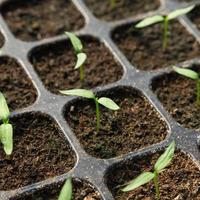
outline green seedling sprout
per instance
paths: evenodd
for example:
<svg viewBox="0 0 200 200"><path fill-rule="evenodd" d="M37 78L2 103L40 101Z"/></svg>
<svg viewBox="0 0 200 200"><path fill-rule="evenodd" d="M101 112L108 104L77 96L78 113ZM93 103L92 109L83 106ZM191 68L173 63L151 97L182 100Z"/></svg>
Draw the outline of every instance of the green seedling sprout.
<svg viewBox="0 0 200 200"><path fill-rule="evenodd" d="M5 98L3 94L0 91L0 119L2 120L3 124L0 125L0 140L3 145L4 150L6 154L8 156L12 154L13 148L13 128L11 124L9 122L9 116L10 114L8 106Z"/></svg>
<svg viewBox="0 0 200 200"><path fill-rule="evenodd" d="M58 200L71 200L72 198L72 178L68 178L65 183L61 190L61 192L60 192Z"/></svg>
<svg viewBox="0 0 200 200"><path fill-rule="evenodd" d="M125 188L122 189L123 192L128 192L133 190L153 180L156 191L156 199L159 200L160 200L159 182L158 179L159 174L170 164L173 158L175 149L175 142L173 141L167 148L164 153L160 156L154 166L154 171L152 172L144 172L142 173L128 184Z"/></svg>
<svg viewBox="0 0 200 200"><path fill-rule="evenodd" d="M169 26L169 21L178 17L184 15L188 13L192 10L194 9L195 5L191 5L191 6L184 8L178 9L169 13L168 15L157 15L150 17L148 17L136 24L135 27L139 29L142 28L158 23L160 23L162 22L164 26L163 43L163 49L166 49L168 44L168 40Z"/></svg>
<svg viewBox="0 0 200 200"><path fill-rule="evenodd" d="M87 56L83 51L83 45L79 38L74 34L69 32L65 32L65 33L69 38L73 47L74 50L77 57L76 66L75 64L75 69L79 69L80 71L80 80L83 81L84 79L84 66L83 66L87 58Z"/></svg>
<svg viewBox="0 0 200 200"><path fill-rule="evenodd" d="M110 0L110 2L111 8L115 8L116 4L116 0Z"/></svg>
<svg viewBox="0 0 200 200"><path fill-rule="evenodd" d="M73 89L71 90L59 91L63 94L72 96L76 96L83 97L89 99L93 99L95 103L96 107L96 120L97 120L96 124L96 128L97 132L99 132L100 126L100 111L99 104L100 104L107 108L111 110L118 110L119 108L119 106L112 100L110 98L104 97L99 98L95 96L95 95L91 90L79 89Z"/></svg>
<svg viewBox="0 0 200 200"><path fill-rule="evenodd" d="M194 80L196 81L197 89L196 88L197 93L196 97L196 101L199 106L200 102L200 78L197 72L194 71L190 69L186 69L174 66L173 65L173 70L177 73L184 76Z"/></svg>

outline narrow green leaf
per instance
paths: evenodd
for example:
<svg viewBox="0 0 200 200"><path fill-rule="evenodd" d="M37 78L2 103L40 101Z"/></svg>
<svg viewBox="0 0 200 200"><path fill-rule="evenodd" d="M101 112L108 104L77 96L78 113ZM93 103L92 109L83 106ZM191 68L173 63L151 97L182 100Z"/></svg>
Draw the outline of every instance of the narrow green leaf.
<svg viewBox="0 0 200 200"><path fill-rule="evenodd" d="M164 17L160 15L154 15L156 16L148 17L146 18L135 25L136 28L141 28L146 27L153 24L160 22L162 22L164 19Z"/></svg>
<svg viewBox="0 0 200 200"><path fill-rule="evenodd" d="M188 13L192 10L194 9L195 5L191 5L191 6L184 8L178 9L174 11L172 11L172 12L168 14L168 20L170 20L178 17L182 15L184 15Z"/></svg>
<svg viewBox="0 0 200 200"><path fill-rule="evenodd" d="M1 140L1 141L4 147L4 150L7 155L11 155L13 150L13 128L11 124L3 124L0 126Z"/></svg>
<svg viewBox="0 0 200 200"><path fill-rule="evenodd" d="M198 72L197 74L195 71L194 71L190 69L186 69L174 66L173 65L173 70L179 74L195 80L198 80L199 78Z"/></svg>
<svg viewBox="0 0 200 200"><path fill-rule="evenodd" d="M117 110L120 109L118 105L112 100L111 99L106 97L101 97L103 98L98 99L99 104L103 105L104 106L109 109L113 110Z"/></svg>
<svg viewBox="0 0 200 200"><path fill-rule="evenodd" d="M124 192L128 192L137 188L147 183L153 179L154 178L154 174L151 172L144 172L141 174L132 181L131 181L129 185L128 185L124 188L121 190Z"/></svg>
<svg viewBox="0 0 200 200"><path fill-rule="evenodd" d="M8 106L5 98L3 94L0 92L0 118L4 120L6 120L10 114Z"/></svg>
<svg viewBox="0 0 200 200"><path fill-rule="evenodd" d="M167 148L164 153L160 156L155 165L154 168L158 174L161 171L170 164L174 155L175 147L175 142L173 141Z"/></svg>
<svg viewBox="0 0 200 200"><path fill-rule="evenodd" d="M92 99L96 98L95 97L94 93L92 91L84 89L73 89L69 90L66 90L60 91L60 93L71 96L76 96Z"/></svg>
<svg viewBox="0 0 200 200"><path fill-rule="evenodd" d="M76 64L75 69L77 69L83 65L87 58L87 55L84 53L78 53L77 56L77 60Z"/></svg>
<svg viewBox="0 0 200 200"><path fill-rule="evenodd" d="M71 178L67 178L69 179L67 180L62 188L61 192L60 192L58 200L71 200L72 198L72 182Z"/></svg>
<svg viewBox="0 0 200 200"><path fill-rule="evenodd" d="M65 33L69 38L71 42L75 52L78 54L79 53L82 51L83 47L81 40L74 34L69 32L65 32Z"/></svg>

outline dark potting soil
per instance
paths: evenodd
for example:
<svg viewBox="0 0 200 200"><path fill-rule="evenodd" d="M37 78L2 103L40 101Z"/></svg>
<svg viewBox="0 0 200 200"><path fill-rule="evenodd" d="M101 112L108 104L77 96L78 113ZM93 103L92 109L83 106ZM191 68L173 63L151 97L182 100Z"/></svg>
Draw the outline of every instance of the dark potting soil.
<svg viewBox="0 0 200 200"><path fill-rule="evenodd" d="M12 118L11 121L14 127L14 149L12 154L9 158L5 154L2 147L0 149L0 190L10 190L17 189L21 187L29 185L58 175L62 175L72 169L75 163L76 158L74 153L66 140L62 135L63 134L57 124L48 116L38 113L28 113Z"/></svg>
<svg viewBox="0 0 200 200"><path fill-rule="evenodd" d="M10 2L6 3L1 7L1 11L8 25L15 36L22 40L27 41L31 41L38 40L62 34L66 31L74 31L79 29L84 26L84 19L76 8L70 0L30 0L26 1L20 0L15 0Z"/></svg>
<svg viewBox="0 0 200 200"><path fill-rule="evenodd" d="M141 70L153 70L161 68L170 67L170 66L199 56L200 46L193 36L192 37L181 24L176 21L170 22L170 28L169 43L167 49L163 51L162 45L163 29L163 25L159 24L153 25L147 28L141 29L138 30L134 29L134 24L130 24L130 25L118 28L113 34L113 38L115 42L131 63L137 68Z"/></svg>
<svg viewBox="0 0 200 200"><path fill-rule="evenodd" d="M14 110L26 107L34 103L36 99L37 94L35 89L31 81L23 69L14 59L6 57L1 57L0 60L0 91L5 95L10 109Z"/></svg>
<svg viewBox="0 0 200 200"><path fill-rule="evenodd" d="M30 58L32 63L43 82L47 89L54 93L59 94L59 90L75 88L91 88L108 84L108 83L112 83L120 79L123 73L122 67L117 63L112 55L102 42L101 44L100 42L93 38L83 37L82 40L84 46L84 50L88 57L86 64L84 65L85 73L85 77L84 82L80 81L79 70L74 69L76 60L76 56L73 50L72 44L68 41L64 41L60 43L48 45L37 49L33 51Z"/></svg>
<svg viewBox="0 0 200 200"><path fill-rule="evenodd" d="M200 184L200 170L196 163L187 155L183 153L178 151L175 155L172 162L164 171L160 173L159 178L159 187L161 196L161 200L200 200L199 182ZM112 192L115 199L118 200L155 200L155 191L153 181L132 191L131 192L123 193L120 189L125 186L117 188L117 187L127 183L137 177L141 173L145 171L153 171L153 167L157 160L160 154L155 154L127 161L109 170L108 175L106 178L108 186Z"/></svg>
<svg viewBox="0 0 200 200"><path fill-rule="evenodd" d="M155 110L146 99L139 92L127 87L123 87L121 88L116 88L103 94L103 96L110 97L120 106L120 110L116 111L112 111L107 109L102 106L100 107L101 117L101 129L97 134L96 129L95 104L91 101L87 101L79 100L66 106L65 115L67 122L78 138L80 142L88 154L99 158L106 159L125 154L154 144L164 140L167 134L167 128L165 122L163 121Z"/></svg>
<svg viewBox="0 0 200 200"><path fill-rule="evenodd" d="M200 130L200 107L196 103L196 83L195 81L175 73L176 72L171 72L173 73L166 74L154 79L152 83L152 88L154 92L158 97L158 99L162 102L164 106L167 110L179 123L188 128L191 128ZM200 66L198 65L199 66L194 66L193 69L199 73L200 73Z"/></svg>
<svg viewBox="0 0 200 200"><path fill-rule="evenodd" d="M125 18L126 18L147 12L159 8L160 4L159 0L152 0L151 2L148 0L126 0L120 1L122 0L116 0L116 7L114 8L111 7L110 0L98 0L100 1L94 0L84 0L87 6L91 9L95 16L101 19L109 21L115 20L119 20Z"/></svg>
<svg viewBox="0 0 200 200"><path fill-rule="evenodd" d="M78 179L74 179L73 182L73 200L100 200L102 199L99 192L87 181L85 181ZM53 184L46 188L42 189L36 191L31 194L24 195L19 197L15 197L10 200L47 200L47 198L48 196L48 200L57 200L60 192L63 185L63 183L61 184Z"/></svg>
<svg viewBox="0 0 200 200"><path fill-rule="evenodd" d="M200 31L200 6L196 6L198 7L194 7L196 8L188 14L188 15L191 20L196 26Z"/></svg>

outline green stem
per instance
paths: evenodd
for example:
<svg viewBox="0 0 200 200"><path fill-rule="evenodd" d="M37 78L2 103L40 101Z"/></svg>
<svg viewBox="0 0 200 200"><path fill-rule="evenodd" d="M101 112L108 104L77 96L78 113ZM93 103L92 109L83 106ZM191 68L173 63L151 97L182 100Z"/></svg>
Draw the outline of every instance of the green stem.
<svg viewBox="0 0 200 200"><path fill-rule="evenodd" d="M200 79L198 79L197 82L197 97L196 102L197 100L197 105L199 105L200 103Z"/></svg>
<svg viewBox="0 0 200 200"><path fill-rule="evenodd" d="M116 0L110 0L111 4L111 7L112 9L115 8L116 4Z"/></svg>
<svg viewBox="0 0 200 200"><path fill-rule="evenodd" d="M168 42L168 35L169 21L167 15L164 19L164 28L163 43L163 49L165 50L167 48Z"/></svg>
<svg viewBox="0 0 200 200"><path fill-rule="evenodd" d="M84 79L84 67L82 66L81 65L79 69L80 71L80 80L83 81Z"/></svg>
<svg viewBox="0 0 200 200"><path fill-rule="evenodd" d="M155 170L154 175L154 184L156 191L156 196L157 200L160 200L160 196L159 187L158 178L158 174Z"/></svg>
<svg viewBox="0 0 200 200"><path fill-rule="evenodd" d="M100 126L100 111L99 107L98 98L95 98L96 112L96 131L99 132Z"/></svg>

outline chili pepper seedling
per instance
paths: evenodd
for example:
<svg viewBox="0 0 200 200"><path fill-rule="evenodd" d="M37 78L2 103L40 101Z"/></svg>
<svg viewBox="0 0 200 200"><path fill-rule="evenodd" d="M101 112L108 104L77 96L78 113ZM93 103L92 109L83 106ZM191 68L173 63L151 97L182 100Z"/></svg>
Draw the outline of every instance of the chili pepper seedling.
<svg viewBox="0 0 200 200"><path fill-rule="evenodd" d="M116 0L110 0L110 2L111 8L115 8L116 4Z"/></svg>
<svg viewBox="0 0 200 200"><path fill-rule="evenodd" d="M160 156L154 166L154 172L144 172L142 173L128 184L125 188L122 189L123 192L128 192L133 190L151 181L152 180L154 181L154 185L156 190L156 196L157 200L160 200L160 198L159 183L158 178L159 174L163 171L163 169L167 167L171 162L173 158L175 149L175 142L173 141L167 148L164 153Z"/></svg>
<svg viewBox="0 0 200 200"><path fill-rule="evenodd" d="M5 98L3 94L0 91L0 119L2 120L3 124L0 125L0 140L3 145L5 153L8 155L11 155L13 150L13 128L11 124L9 122L9 116L10 114L8 106Z"/></svg>
<svg viewBox="0 0 200 200"><path fill-rule="evenodd" d="M73 96L77 96L86 98L91 99L93 99L95 103L96 107L96 120L97 120L96 124L96 128L97 132L99 132L100 126L100 113L99 104L100 104L107 108L111 110L118 110L119 108L119 106L112 100L110 98L104 97L99 98L95 96L95 95L91 90L79 89L73 89L71 90L59 91L63 94Z"/></svg>
<svg viewBox="0 0 200 200"><path fill-rule="evenodd" d="M77 57L76 66L75 64L75 69L79 69L80 71L80 80L83 81L84 79L84 66L83 66L87 58L87 56L83 51L83 45L79 38L74 34L69 32L65 32L65 33L69 38L73 47L74 50Z"/></svg>
<svg viewBox="0 0 200 200"><path fill-rule="evenodd" d="M200 78L197 72L194 71L190 69L186 69L174 66L173 65L173 70L177 73L184 76L194 80L196 81L196 86L197 84L196 89L197 93L196 97L196 101L199 106L200 102Z"/></svg>
<svg viewBox="0 0 200 200"><path fill-rule="evenodd" d="M169 25L169 21L178 17L182 15L184 15L188 13L192 10L194 9L195 5L191 5L191 6L184 8L178 9L171 12L167 15L157 15L150 17L148 17L141 21L134 26L137 28L142 28L158 23L163 22L164 27L163 42L163 49L166 49L168 44Z"/></svg>
<svg viewBox="0 0 200 200"><path fill-rule="evenodd" d="M72 179L71 177L67 179L63 187L62 188L60 193L59 196L58 200L71 200L72 198Z"/></svg>

